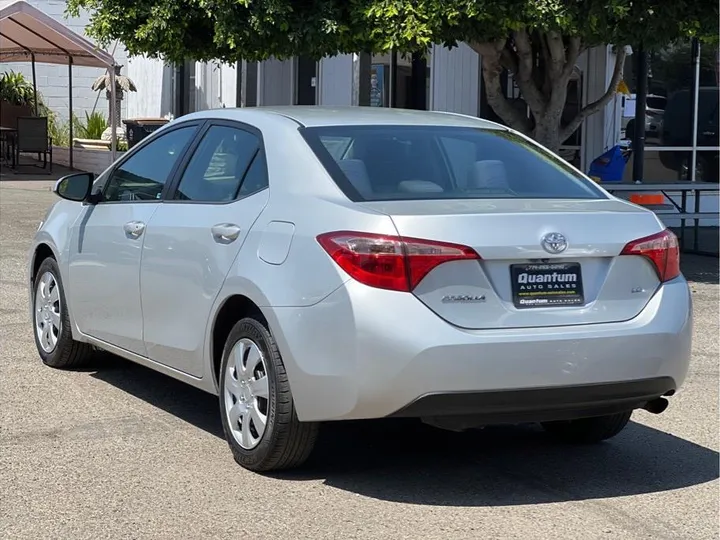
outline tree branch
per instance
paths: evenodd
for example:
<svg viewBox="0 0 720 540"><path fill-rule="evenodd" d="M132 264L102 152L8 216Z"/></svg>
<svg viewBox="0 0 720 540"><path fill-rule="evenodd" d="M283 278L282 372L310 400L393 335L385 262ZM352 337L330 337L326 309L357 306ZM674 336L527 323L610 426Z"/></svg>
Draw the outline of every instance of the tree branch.
<svg viewBox="0 0 720 540"><path fill-rule="evenodd" d="M516 81L526 103L535 116L541 116L545 109L546 103L542 93L536 84L533 72L534 64L532 45L529 35L525 28L513 32L513 36L515 44L518 60L518 69Z"/></svg>
<svg viewBox="0 0 720 540"><path fill-rule="evenodd" d="M509 102L502 90L500 79L503 68L501 58L505 52L506 40L504 39L489 43L480 43L472 42L468 43L470 47L482 56L482 71L488 103L496 114L509 126L526 134L530 134L531 128L529 119Z"/></svg>
<svg viewBox="0 0 720 540"><path fill-rule="evenodd" d="M577 130L585 119L601 110L612 98L615 94L622 75L626 56L626 50L624 46L617 48L615 63L612 77L608 88L602 97L588 105L580 111L576 117L560 130L560 141L565 141Z"/></svg>
<svg viewBox="0 0 720 540"><path fill-rule="evenodd" d="M550 66L551 61L551 57L544 32L537 30L532 33L534 46L540 53L538 59L539 63L538 68L535 73L535 78L536 84L541 91L546 102L549 102L552 86L548 67Z"/></svg>
<svg viewBox="0 0 720 540"><path fill-rule="evenodd" d="M561 37L560 44L563 46L562 57L564 63L560 66L557 62L553 62L551 86L552 86L550 99L548 105L548 109L553 111L560 110L560 114L565 105L567 97L567 93L569 81L580 53L582 44L580 38L574 36L570 38L566 53ZM554 44L554 38L551 38Z"/></svg>
<svg viewBox="0 0 720 540"><path fill-rule="evenodd" d="M550 71L551 77L554 80L561 76L561 74L566 64L565 45L564 46L562 35L558 34L557 32L549 31L546 35L547 44L551 59L550 65L551 65Z"/></svg>
<svg viewBox="0 0 720 540"><path fill-rule="evenodd" d="M567 54L567 58L562 72L562 76L568 78L571 76L578 58L581 52L582 42L580 37L574 36L569 39L569 44Z"/></svg>

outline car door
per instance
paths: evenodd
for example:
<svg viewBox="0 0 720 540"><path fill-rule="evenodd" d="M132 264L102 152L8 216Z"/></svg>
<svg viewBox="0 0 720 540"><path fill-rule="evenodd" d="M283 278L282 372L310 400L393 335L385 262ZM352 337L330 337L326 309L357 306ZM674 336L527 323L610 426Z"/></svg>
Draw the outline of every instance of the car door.
<svg viewBox="0 0 720 540"><path fill-rule="evenodd" d="M216 122L207 125L176 177L165 201L153 215L145 235L140 275L145 347L150 359L196 377L202 377L205 335L212 305L250 229L268 201L268 178L261 134L257 131L238 123Z"/></svg>
<svg viewBox="0 0 720 540"><path fill-rule="evenodd" d="M73 226L68 275L71 306L77 325L83 333L137 354L145 355L142 331L142 312L140 300L140 261L145 229L151 218L161 204L162 193L166 190L173 171L179 164L184 152L198 131L199 124L182 124L176 128L169 128L131 152L112 169L104 183L98 187L102 194L98 203L87 205Z"/></svg>

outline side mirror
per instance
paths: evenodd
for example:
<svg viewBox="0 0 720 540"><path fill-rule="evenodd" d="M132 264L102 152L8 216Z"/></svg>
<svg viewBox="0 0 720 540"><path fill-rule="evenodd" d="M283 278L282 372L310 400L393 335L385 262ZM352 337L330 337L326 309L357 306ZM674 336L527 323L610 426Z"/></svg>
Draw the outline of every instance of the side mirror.
<svg viewBox="0 0 720 540"><path fill-rule="evenodd" d="M89 196L95 178L93 173L76 173L60 178L56 183L53 190L59 197L72 201L79 202L87 200Z"/></svg>

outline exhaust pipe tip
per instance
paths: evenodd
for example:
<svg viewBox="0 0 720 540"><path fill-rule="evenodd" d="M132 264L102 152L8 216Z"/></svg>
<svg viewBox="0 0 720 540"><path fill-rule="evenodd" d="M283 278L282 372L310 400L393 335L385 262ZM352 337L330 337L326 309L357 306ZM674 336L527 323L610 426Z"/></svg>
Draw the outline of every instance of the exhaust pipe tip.
<svg viewBox="0 0 720 540"><path fill-rule="evenodd" d="M667 399L661 397L650 401L645 404L642 408L647 411L654 414L660 414L666 410L669 405L669 403Z"/></svg>

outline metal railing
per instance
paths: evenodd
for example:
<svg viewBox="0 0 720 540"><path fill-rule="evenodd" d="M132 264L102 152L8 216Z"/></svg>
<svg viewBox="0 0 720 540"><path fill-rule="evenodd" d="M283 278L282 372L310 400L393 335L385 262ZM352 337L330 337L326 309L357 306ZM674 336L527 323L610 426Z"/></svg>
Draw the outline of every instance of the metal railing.
<svg viewBox="0 0 720 540"><path fill-rule="evenodd" d="M718 211L701 211L701 200L703 194L717 197L720 187L718 183L687 182L687 183L647 184L611 184L603 183L602 187L608 191L620 197L629 199L631 194L654 193L662 193L666 202L662 204L643 204L643 206L654 211L660 219L667 218L680 221L680 226L670 228L677 228L681 251L702 255L718 256L718 252L701 249L700 240L702 228L710 233L708 237L712 236L712 245L718 249L717 226L709 227L700 225L700 220L720 220L720 215ZM686 246L687 234L688 230L692 231L692 247ZM689 193L692 198L692 209L688 210L688 203ZM686 224L687 221L694 221L693 225ZM675 200L679 195L680 201Z"/></svg>

